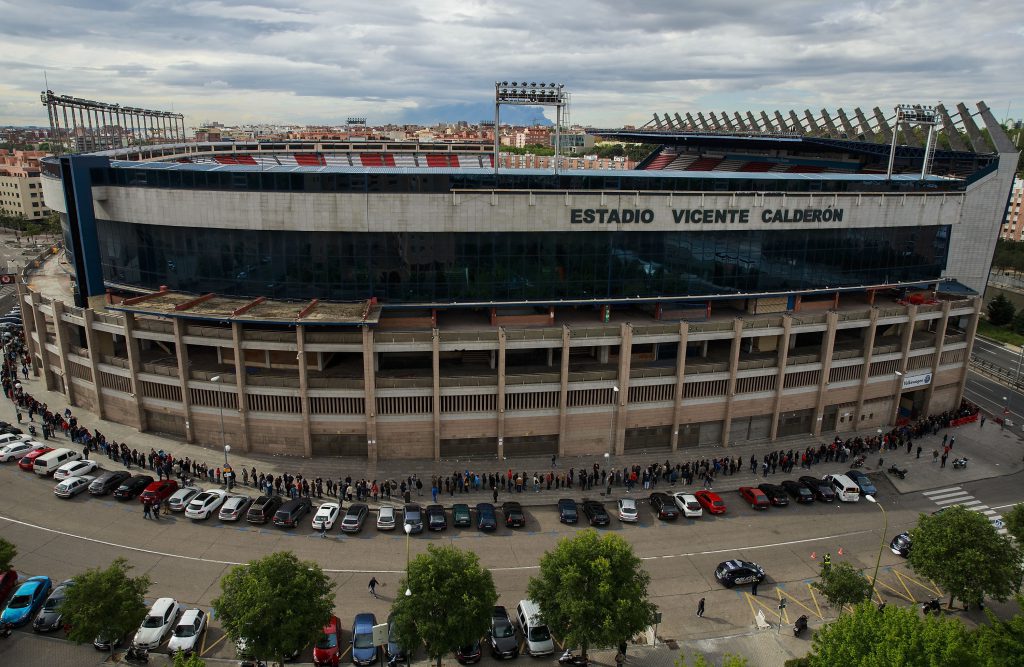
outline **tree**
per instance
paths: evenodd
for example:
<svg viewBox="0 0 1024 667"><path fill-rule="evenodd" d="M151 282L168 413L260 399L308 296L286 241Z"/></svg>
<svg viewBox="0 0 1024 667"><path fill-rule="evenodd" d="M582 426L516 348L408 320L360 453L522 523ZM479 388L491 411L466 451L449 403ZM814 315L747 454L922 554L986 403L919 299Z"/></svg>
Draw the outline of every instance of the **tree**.
<svg viewBox="0 0 1024 667"><path fill-rule="evenodd" d="M79 644L94 641L98 636L110 640L112 653L116 641L137 629L146 616L147 608L144 598L151 584L149 576L129 577L131 566L125 558L118 558L105 569L93 568L73 578L73 585L66 587L64 601L61 608L66 624L70 626L68 638Z"/></svg>
<svg viewBox="0 0 1024 667"><path fill-rule="evenodd" d="M334 583L316 563L300 561L290 552L278 552L233 568L221 581L221 595L213 600L213 607L227 635L235 642L243 638L256 659L274 659L281 662L294 651L315 641L331 615L334 605Z"/></svg>
<svg viewBox="0 0 1024 667"><path fill-rule="evenodd" d="M566 646L579 646L585 658L590 646L615 646L654 623L656 608L648 599L650 577L628 542L616 535L607 533L600 537L595 530L584 530L574 537L560 540L553 550L545 553L540 562L539 575L528 582L528 596L539 605L542 618L552 632L563 639Z"/></svg>
<svg viewBox="0 0 1024 667"><path fill-rule="evenodd" d="M397 595L392 607L396 632L400 645L410 647L425 644L429 656L440 667L441 657L462 646L471 644L489 630L492 611L498 598L491 572L482 567L476 554L449 546L428 545L427 553L419 555L410 563L407 577L400 583L399 590L410 590L412 595Z"/></svg>
<svg viewBox="0 0 1024 667"><path fill-rule="evenodd" d="M846 604L856 605L871 597L871 584L862 572L854 567L849 563L844 561L822 568L820 580L811 585L823 595L832 607L841 608Z"/></svg>
<svg viewBox="0 0 1024 667"><path fill-rule="evenodd" d="M1015 505L1008 513L1003 515L1004 522L1008 532L1016 541L1020 545L1024 545L1024 503Z"/></svg>
<svg viewBox="0 0 1024 667"><path fill-rule="evenodd" d="M987 309L988 319L991 324L1001 326L1008 324L1013 320L1015 309L1013 305L1004 294L999 294L989 302Z"/></svg>
<svg viewBox="0 0 1024 667"><path fill-rule="evenodd" d="M949 607L956 598L969 603L979 603L986 596L1005 601L1019 583L1021 574L1020 557L1018 550L1007 536L998 534L986 516L956 504L937 515L921 515L917 527L911 531L912 547L908 560L912 570L931 579L951 594Z"/></svg>
<svg viewBox="0 0 1024 667"><path fill-rule="evenodd" d="M0 573L6 572L12 568L13 561L17 554L17 550L14 544L4 539L0 538Z"/></svg>
<svg viewBox="0 0 1024 667"><path fill-rule="evenodd" d="M855 607L852 613L843 615L820 629L813 636L809 664L813 667L889 667L896 664L905 667L931 667L935 665L970 665L976 663L975 645L971 635L959 620L936 615L920 617L915 606L907 607L888 605L879 611L871 601L865 601Z"/></svg>
<svg viewBox="0 0 1024 667"><path fill-rule="evenodd" d="M174 653L173 660L173 667L206 667L205 661L201 659L197 653L193 652L186 656L183 651L179 649Z"/></svg>
<svg viewBox="0 0 1024 667"><path fill-rule="evenodd" d="M1024 667L1024 614L1019 612L1006 621L999 620L991 611L986 610L989 622L978 626L975 632L979 656L984 667ZM1020 611L1024 612L1024 597L1018 594L1016 598Z"/></svg>

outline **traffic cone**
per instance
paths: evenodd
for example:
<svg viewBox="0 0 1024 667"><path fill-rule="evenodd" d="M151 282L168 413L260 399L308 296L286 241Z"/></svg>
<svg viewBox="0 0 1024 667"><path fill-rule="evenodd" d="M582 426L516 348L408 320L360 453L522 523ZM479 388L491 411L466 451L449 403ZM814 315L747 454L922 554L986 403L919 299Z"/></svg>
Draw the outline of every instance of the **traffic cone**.
<svg viewBox="0 0 1024 667"><path fill-rule="evenodd" d="M816 552L812 552L810 556L811 559L814 560L816 559Z"/></svg>
<svg viewBox="0 0 1024 667"><path fill-rule="evenodd" d="M840 547L837 552L838 557L843 555L843 549Z"/></svg>

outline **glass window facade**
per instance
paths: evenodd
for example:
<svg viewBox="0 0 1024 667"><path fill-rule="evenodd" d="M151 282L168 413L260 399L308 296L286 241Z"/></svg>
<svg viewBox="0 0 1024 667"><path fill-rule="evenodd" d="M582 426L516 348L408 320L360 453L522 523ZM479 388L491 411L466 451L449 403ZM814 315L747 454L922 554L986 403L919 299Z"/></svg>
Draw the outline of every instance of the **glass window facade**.
<svg viewBox="0 0 1024 667"><path fill-rule="evenodd" d="M737 231L489 233L383 233L247 231L159 226L96 220L105 281L154 289L164 285L176 290L279 298L353 300L375 297L388 303L423 303L555 301L562 299L600 300L637 297L676 298L698 295L791 291L937 279L945 266L950 232L949 226L853 229Z"/></svg>

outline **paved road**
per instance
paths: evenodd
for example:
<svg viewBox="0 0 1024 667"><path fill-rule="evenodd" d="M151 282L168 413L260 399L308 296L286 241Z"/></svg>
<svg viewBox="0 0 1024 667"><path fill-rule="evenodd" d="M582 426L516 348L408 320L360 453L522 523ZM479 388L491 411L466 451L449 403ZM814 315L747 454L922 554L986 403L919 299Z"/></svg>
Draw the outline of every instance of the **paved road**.
<svg viewBox="0 0 1024 667"><path fill-rule="evenodd" d="M1024 424L1024 392L1012 389L984 375L971 371L968 375L965 391L965 398L977 404L985 412L994 417L1004 415L1008 416L1014 428L1023 433L1020 429Z"/></svg>
<svg viewBox="0 0 1024 667"><path fill-rule="evenodd" d="M1024 357L1020 348L1007 346L1003 344L977 335L972 352L972 356L985 363L1010 372L1016 373L1021 365L1021 371L1024 372Z"/></svg>

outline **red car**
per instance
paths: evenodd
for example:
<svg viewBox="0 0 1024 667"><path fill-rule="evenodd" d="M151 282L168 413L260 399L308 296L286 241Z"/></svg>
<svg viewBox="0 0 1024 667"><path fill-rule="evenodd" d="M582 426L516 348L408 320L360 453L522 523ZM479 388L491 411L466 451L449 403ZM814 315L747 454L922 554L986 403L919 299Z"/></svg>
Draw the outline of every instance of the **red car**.
<svg viewBox="0 0 1024 667"><path fill-rule="evenodd" d="M763 510L768 509L770 502L765 493L758 488L748 486L744 486L737 489L744 501L749 503L753 509Z"/></svg>
<svg viewBox="0 0 1024 667"><path fill-rule="evenodd" d="M155 481L148 485L139 497L141 503L151 503L162 502L175 493L179 489L177 481L171 480Z"/></svg>
<svg viewBox="0 0 1024 667"><path fill-rule="evenodd" d="M19 461L19 468L24 471L33 472L34 470L34 463L37 458L54 450L50 447L41 447L30 452Z"/></svg>
<svg viewBox="0 0 1024 667"><path fill-rule="evenodd" d="M11 594L17 584L18 576L16 571L12 569L0 574L0 604L4 603Z"/></svg>
<svg viewBox="0 0 1024 667"><path fill-rule="evenodd" d="M711 514L724 514L726 511L726 507L720 496L716 492L705 490L699 490L693 494L704 510Z"/></svg>
<svg viewBox="0 0 1024 667"><path fill-rule="evenodd" d="M341 630L339 620L336 616L332 616L324 627L320 638L314 646L313 655L313 663L318 667L325 666L338 667L340 658L339 639Z"/></svg>

